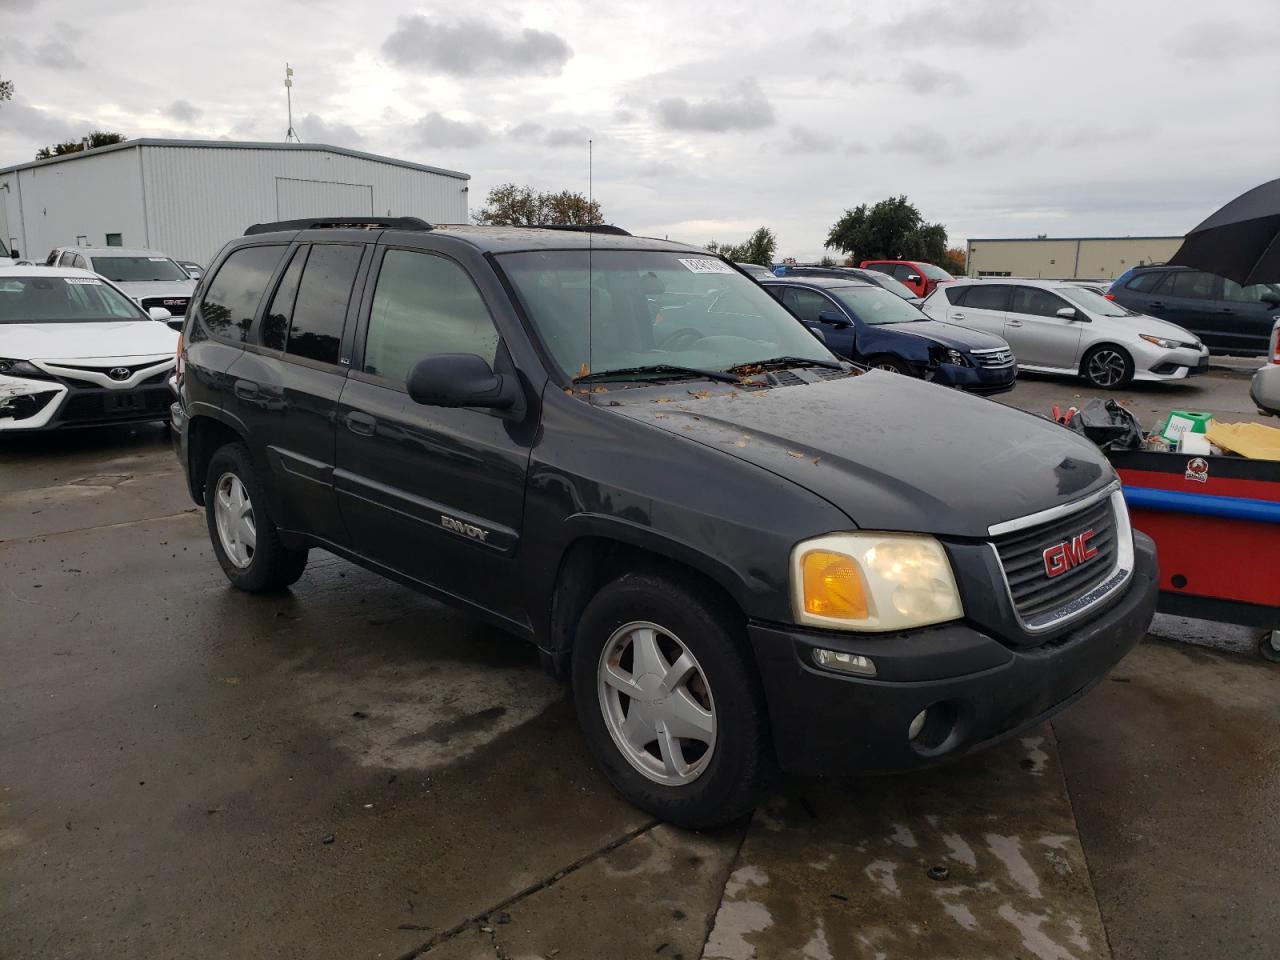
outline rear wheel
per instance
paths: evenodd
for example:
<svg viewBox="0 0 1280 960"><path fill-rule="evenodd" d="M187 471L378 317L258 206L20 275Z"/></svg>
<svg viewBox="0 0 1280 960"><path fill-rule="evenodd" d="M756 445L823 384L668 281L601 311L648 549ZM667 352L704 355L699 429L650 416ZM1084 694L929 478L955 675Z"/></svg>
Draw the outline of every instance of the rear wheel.
<svg viewBox="0 0 1280 960"><path fill-rule="evenodd" d="M1083 359L1080 372L1090 384L1101 389L1116 389L1126 386L1132 380L1134 372L1134 363L1129 353L1122 348L1108 344L1104 344L1090 350Z"/></svg>
<svg viewBox="0 0 1280 960"><path fill-rule="evenodd" d="M223 446L214 453L206 475L205 498L207 525L216 556L226 575L234 586L252 593L281 589L300 579L307 561L308 551L291 549L281 542L276 527L266 510L266 497L246 447L239 442Z"/></svg>
<svg viewBox="0 0 1280 960"><path fill-rule="evenodd" d="M589 603L580 620L573 653L573 692L579 719L590 748L613 786L634 805L677 826L698 830L732 821L752 809L773 765L763 698L737 611L713 593L657 574L626 574L603 588Z"/></svg>

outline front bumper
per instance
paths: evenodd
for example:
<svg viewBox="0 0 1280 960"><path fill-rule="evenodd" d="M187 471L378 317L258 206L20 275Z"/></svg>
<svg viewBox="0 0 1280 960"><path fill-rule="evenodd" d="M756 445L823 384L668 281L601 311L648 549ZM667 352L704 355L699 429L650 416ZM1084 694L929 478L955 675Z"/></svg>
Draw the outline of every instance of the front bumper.
<svg viewBox="0 0 1280 960"><path fill-rule="evenodd" d="M1080 698L1102 679L1143 637L1154 613L1158 589L1155 547L1149 537L1135 532L1135 569L1126 590L1103 612L1075 630L1035 648L1012 649L967 624L957 623L887 636L862 635L751 623L749 630L764 685L778 758L785 770L809 774L883 773L912 769L970 753L1036 725ZM816 647L871 657L878 670L875 680L819 670L811 656ZM907 735L912 719L928 708L924 734L913 742Z"/></svg>
<svg viewBox="0 0 1280 960"><path fill-rule="evenodd" d="M1152 349L1148 355L1139 359L1135 358L1135 380L1144 381L1157 381L1180 380L1193 376L1208 374L1210 367L1210 355L1207 348L1197 351L1186 349L1167 350Z"/></svg>
<svg viewBox="0 0 1280 960"><path fill-rule="evenodd" d="M931 369L930 381L945 386L956 387L970 392L986 395L1002 393L1012 389L1015 385L1017 370L1016 363L1001 367L990 367L976 366L964 367L944 362Z"/></svg>
<svg viewBox="0 0 1280 960"><path fill-rule="evenodd" d="M76 383L0 376L0 432L27 433L167 419L172 396L165 382L169 371L162 371L129 388L114 389Z"/></svg>

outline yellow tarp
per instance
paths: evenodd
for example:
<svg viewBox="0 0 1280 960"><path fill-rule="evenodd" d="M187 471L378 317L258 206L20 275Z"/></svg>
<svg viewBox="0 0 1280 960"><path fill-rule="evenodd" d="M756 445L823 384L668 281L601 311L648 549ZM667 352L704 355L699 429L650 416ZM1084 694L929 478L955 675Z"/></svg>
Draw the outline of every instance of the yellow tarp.
<svg viewBox="0 0 1280 960"><path fill-rule="evenodd" d="M1280 429L1256 423L1224 423L1215 421L1206 432L1207 440L1223 449L1248 458L1275 461L1280 461Z"/></svg>

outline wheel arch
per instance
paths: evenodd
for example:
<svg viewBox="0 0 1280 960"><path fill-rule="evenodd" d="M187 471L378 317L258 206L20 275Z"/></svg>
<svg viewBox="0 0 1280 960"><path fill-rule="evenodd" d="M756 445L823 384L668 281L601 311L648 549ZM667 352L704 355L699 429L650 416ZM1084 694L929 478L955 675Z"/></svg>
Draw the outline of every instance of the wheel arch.
<svg viewBox="0 0 1280 960"><path fill-rule="evenodd" d="M204 485L209 463L217 449L229 443L244 442L246 435L242 427L223 415L215 408L211 410L199 410L192 413L188 420L185 439L187 478L189 491L195 503L204 506Z"/></svg>
<svg viewBox="0 0 1280 960"><path fill-rule="evenodd" d="M1136 361L1132 350L1121 343L1109 340L1103 340L1090 344L1082 351L1077 371L1082 378L1086 376L1085 370L1088 359L1101 348L1111 348L1121 352L1128 357L1132 372L1136 372Z"/></svg>

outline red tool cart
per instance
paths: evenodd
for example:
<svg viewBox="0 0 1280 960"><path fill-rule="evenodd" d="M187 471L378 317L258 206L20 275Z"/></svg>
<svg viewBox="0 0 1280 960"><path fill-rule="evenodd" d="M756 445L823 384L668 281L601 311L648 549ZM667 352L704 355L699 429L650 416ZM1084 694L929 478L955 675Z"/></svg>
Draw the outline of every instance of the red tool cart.
<svg viewBox="0 0 1280 960"><path fill-rule="evenodd" d="M1158 548L1160 575L1160 612L1261 628L1259 651L1265 659L1280 663L1280 493L1280 463L1225 456L1200 457L1183 454L1125 450L1106 453L1119 474L1134 527L1152 537Z"/></svg>

